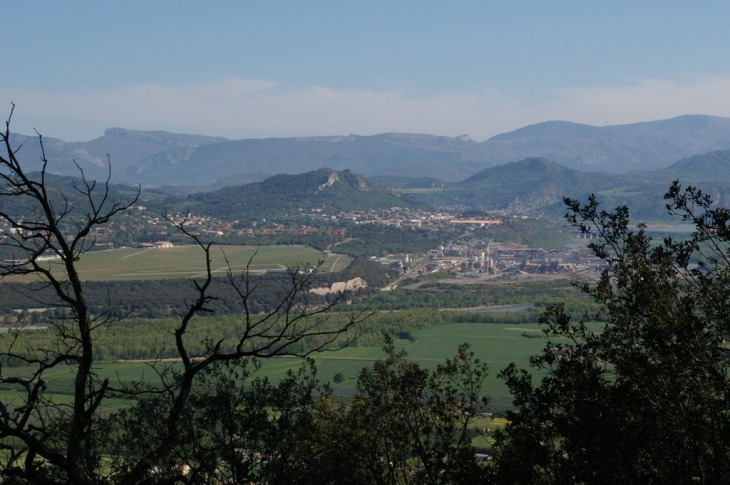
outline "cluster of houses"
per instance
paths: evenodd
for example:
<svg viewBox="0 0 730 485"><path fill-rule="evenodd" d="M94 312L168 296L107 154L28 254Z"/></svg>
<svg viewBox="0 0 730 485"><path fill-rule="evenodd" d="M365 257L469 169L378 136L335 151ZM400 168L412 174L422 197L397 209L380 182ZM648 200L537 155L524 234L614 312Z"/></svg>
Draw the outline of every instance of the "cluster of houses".
<svg viewBox="0 0 730 485"><path fill-rule="evenodd" d="M174 224L183 224L185 229L196 235L201 234L209 236L220 236L237 233L239 235L245 235L240 231L234 231L233 226L239 222L238 219L230 222L207 216L197 216L190 214L184 215L180 214L176 214L170 217L170 221ZM170 227L166 220L155 217L151 217L147 219L147 229L154 231L159 231L159 234L167 234Z"/></svg>
<svg viewBox="0 0 730 485"><path fill-rule="evenodd" d="M453 216L443 213L438 213L428 212L418 209L399 207L393 207L386 209L377 209L365 211L353 211L343 212L333 217L352 222L356 224L374 224L389 225L397 227L409 227L438 229L440 225L451 220Z"/></svg>

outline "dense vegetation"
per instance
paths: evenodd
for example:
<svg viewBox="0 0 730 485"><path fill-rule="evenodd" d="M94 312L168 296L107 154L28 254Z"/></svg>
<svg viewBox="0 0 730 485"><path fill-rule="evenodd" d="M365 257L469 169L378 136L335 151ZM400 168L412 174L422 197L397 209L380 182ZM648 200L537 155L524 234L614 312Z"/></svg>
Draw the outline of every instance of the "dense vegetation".
<svg viewBox="0 0 730 485"><path fill-rule="evenodd" d="M633 484L676 483L727 483L730 478L730 358L727 343L730 338L730 262L727 251L730 234L730 210L713 207L712 199L693 187L683 190L676 182L665 196L669 213L694 224L696 231L688 240L678 241L668 238L658 245L649 240L642 227L631 229L627 207L613 212L600 211L595 197L586 205L570 200L571 220L579 227L599 231L605 238L592 244L593 250L608 263L597 285L584 285L581 290L599 304L607 323L601 332L593 332L585 323L591 316L575 319L560 304L549 309L542 318L549 339L542 354L531 359L531 367L552 370L540 383L534 383L530 374L512 364L501 373L515 398L516 411L509 413L510 422L497 439L495 463L498 483L543 484L620 482ZM701 247L706 260L697 266L689 262Z"/></svg>
<svg viewBox="0 0 730 485"><path fill-rule="evenodd" d="M383 209L393 207L425 207L420 203L408 196L400 196L387 187L371 183L359 175L347 170L338 172L325 168L297 175L277 175L260 182L241 186L225 188L214 192L193 194L187 197L196 213L219 217L241 219L259 219L288 213L295 214L301 209L309 211L316 208L330 213L354 210L371 209Z"/></svg>
<svg viewBox="0 0 730 485"><path fill-rule="evenodd" d="M418 309L395 312L383 312L373 315L357 327L342 333L330 347L336 348L348 345L381 347L385 335L403 339L415 340L414 332L420 329L453 323L516 324L538 322L544 308L530 308L522 311L505 313L485 312L435 311L425 309ZM101 328L97 334L95 343L98 359L102 361L172 358L177 356L173 331L177 322L176 318L158 318L153 320L130 318ZM237 315L197 318L196 325L188 334L188 347L195 355L205 353L207 344L211 340L219 342L224 350L234 348L240 335L241 317ZM22 332L19 337L12 332L0 334L0 348L6 348L13 342L20 347L30 349L42 349L52 345L59 331L56 327ZM323 340L312 336L291 347L298 353L304 353L321 345ZM328 316L326 326L333 329L343 325L348 319L347 313L334 313ZM6 358L1 360L4 365L21 365L21 361ZM578 313L586 307L569 307ZM346 305L337 310L351 310Z"/></svg>
<svg viewBox="0 0 730 485"><path fill-rule="evenodd" d="M416 308L429 308L433 309L450 308L466 308L483 306L524 305L543 307L559 302L568 302L572 306L588 304L589 300L579 293L568 279L548 281L526 282L506 280L474 284L445 283L437 281L428 281L413 289L396 289L389 292L382 292L371 295L366 302L384 310L398 310Z"/></svg>
<svg viewBox="0 0 730 485"><path fill-rule="evenodd" d="M456 234L445 231L434 232L423 229L409 228L399 228L382 225L361 225L352 228L350 234L354 239L337 246L338 251L355 256L384 256L388 254L421 254L436 248L447 241L449 237Z"/></svg>
<svg viewBox="0 0 730 485"><path fill-rule="evenodd" d="M89 307L98 312L106 311L111 304L117 314L128 314L150 318L164 317L181 312L185 307L185 303L196 296L196 288L190 279L167 279L163 280L100 281L85 281L83 285ZM347 268L336 273L316 273L311 281L312 287L329 286L335 282L361 277L367 282L368 287L360 290L354 296L360 298L375 292L390 281L389 268L363 258L355 258ZM53 289L41 283L1 283L0 288L0 315L13 318L18 310L39 308L39 302L47 304L53 302L59 303L53 294ZM286 275L273 275L252 276L251 280L257 289L251 296L249 303L251 311L259 313L272 307L283 289L291 283L291 278ZM240 313L242 309L239 296L226 277L215 277L211 283L218 299L211 303L211 309L220 314ZM313 304L325 302L326 298L311 294L309 298ZM42 314L31 314L35 322L42 322Z"/></svg>
<svg viewBox="0 0 730 485"><path fill-rule="evenodd" d="M490 239L497 243L510 242L526 245L533 248L562 249L570 242L569 229L566 225L547 219L525 219L513 217L504 219L501 224L476 228L472 230L473 237L486 240Z"/></svg>

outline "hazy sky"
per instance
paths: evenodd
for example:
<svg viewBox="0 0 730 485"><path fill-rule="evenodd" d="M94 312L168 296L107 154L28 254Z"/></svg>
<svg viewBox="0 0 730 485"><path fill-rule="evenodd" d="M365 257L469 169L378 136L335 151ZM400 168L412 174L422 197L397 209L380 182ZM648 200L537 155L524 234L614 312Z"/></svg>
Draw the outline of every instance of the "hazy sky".
<svg viewBox="0 0 730 485"><path fill-rule="evenodd" d="M476 141L532 123L557 119L600 125L637 122L689 114L730 115L730 2L547 1L457 2L338 1L334 2L212 2L177 1L51 2L4 0L0 5L3 30L0 111L3 118L15 101L14 131L30 134L34 127L46 135L76 142L99 137L109 127L208 134L235 138L389 132L416 132L455 136L469 133Z"/></svg>

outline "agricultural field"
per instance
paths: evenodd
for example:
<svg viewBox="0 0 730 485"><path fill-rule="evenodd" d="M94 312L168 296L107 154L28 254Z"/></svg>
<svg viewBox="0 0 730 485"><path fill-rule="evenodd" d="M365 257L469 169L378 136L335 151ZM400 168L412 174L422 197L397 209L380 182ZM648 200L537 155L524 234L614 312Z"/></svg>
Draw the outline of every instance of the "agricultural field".
<svg viewBox="0 0 730 485"><path fill-rule="evenodd" d="M628 197L638 195L643 193L642 188L637 186L622 186L598 192L596 195L600 197Z"/></svg>
<svg viewBox="0 0 730 485"><path fill-rule="evenodd" d="M530 356L540 353L546 342L544 338L529 338L522 335L542 336L541 329L537 324L458 323L432 327L412 332L418 337L416 342L403 340L396 341L397 347L406 347L409 358L428 368L433 368L455 355L458 347L461 343L468 342L477 357L489 364L489 375L485 383L484 394L504 398L508 397L508 390L501 380L496 378L496 374L511 362L526 367ZM354 347L314 356L320 378L331 381L333 376L339 372L344 373L345 381L333 386L354 388L357 374L363 367L372 365L372 361L384 358L383 350L373 347ZM267 362L261 370L274 378L285 371L278 362Z"/></svg>
<svg viewBox="0 0 730 485"><path fill-rule="evenodd" d="M432 327L415 331L417 341L395 340L396 349L406 347L409 358L428 368L433 368L455 355L459 344L468 342L477 357L487 362L489 366L489 375L485 383L484 394L491 396L496 405L509 405L509 396L506 386L496 377L497 373L513 361L526 368L529 357L540 352L546 343L544 338L530 338L524 335L542 336L539 325L532 324L458 323ZM365 367L371 367L374 361L386 357L382 349L375 347L352 347L336 351L319 353L312 356L316 364L319 380L332 384L335 396L347 397L353 394L358 373ZM116 362L112 363L100 363L95 372L102 378L109 378L112 383L118 380L129 381L143 379L149 382L156 382L158 378L147 362ZM302 365L302 360L294 358L274 358L262 362L262 367L257 375L278 382L291 369L295 370ZM70 387L73 376L71 369L58 369L47 374L49 389ZM336 373L342 373L346 379L337 385L331 382ZM164 362L157 365L179 365L173 362ZM24 373L22 368L15 368L14 372ZM13 394L4 388L4 393ZM12 373L11 368L5 369Z"/></svg>
<svg viewBox="0 0 730 485"><path fill-rule="evenodd" d="M176 247L150 249L128 248L90 252L83 255L76 265L83 280L102 281L127 280L140 280L199 277L205 275L205 263L203 250L196 246L174 246ZM337 254L326 254L311 248L300 246L266 246L257 248L250 246L214 246L211 251L211 267L214 275L225 275L227 269L226 258L234 272L241 272L253 257L250 268L252 274L264 273L268 269L285 269L289 267L311 265L323 261L320 271L335 272L346 268L352 260L349 256ZM49 260L48 264L52 271L63 271L59 260ZM24 282L33 281L35 277L6 277L4 281L17 281Z"/></svg>
<svg viewBox="0 0 730 485"><path fill-rule="evenodd" d="M522 364L526 367L529 357L540 352L545 344L545 338L527 338L522 334L541 336L541 330L537 324L457 323L414 331L418 341L395 340L396 349L406 347L409 357L425 367L432 368L455 355L458 345L468 341L476 356L489 364L489 372L484 391L486 395L507 396L507 389L497 377L497 373L513 361ZM337 388L354 388L358 373L365 367L370 367L374 361L386 357L381 348L375 347L351 347L339 350L319 353L312 356L316 364L319 378L323 381L332 381L334 375L341 372L345 377L344 382L332 385ZM142 378L154 379L154 373L146 362L119 362L99 364L98 373L100 377L107 377L111 379L132 380ZM277 358L264 361L259 374L277 382L291 369L297 369L301 364L301 359ZM47 375L49 379L71 379L70 370Z"/></svg>

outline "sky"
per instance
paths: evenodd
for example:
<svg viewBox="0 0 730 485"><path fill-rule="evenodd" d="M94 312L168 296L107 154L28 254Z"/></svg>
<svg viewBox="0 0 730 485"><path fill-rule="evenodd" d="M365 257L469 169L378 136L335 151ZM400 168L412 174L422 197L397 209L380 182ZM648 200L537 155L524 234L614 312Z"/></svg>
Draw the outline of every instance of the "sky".
<svg viewBox="0 0 730 485"><path fill-rule="evenodd" d="M45 136L81 142L101 136L108 127L190 133L240 138L408 132L452 136L467 134L478 141L534 123L558 119L600 126L664 119L689 113L730 117L730 2L550 1L409 2L391 1L179 1L67 2L4 0L0 6L3 29L3 66L0 70L0 116L7 117L12 102L16 104L11 131L31 135L35 128Z"/></svg>

